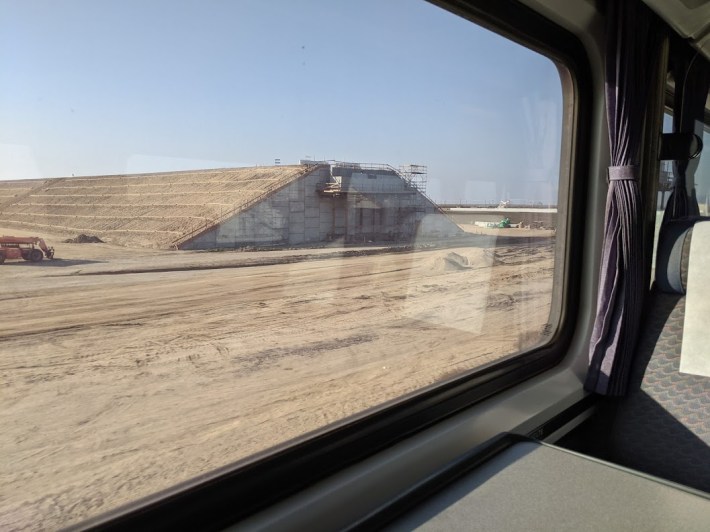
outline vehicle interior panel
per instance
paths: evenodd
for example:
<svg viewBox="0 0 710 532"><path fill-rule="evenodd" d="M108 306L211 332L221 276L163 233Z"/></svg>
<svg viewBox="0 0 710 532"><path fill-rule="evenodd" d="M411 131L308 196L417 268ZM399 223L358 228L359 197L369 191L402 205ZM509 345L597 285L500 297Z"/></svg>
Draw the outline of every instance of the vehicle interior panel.
<svg viewBox="0 0 710 532"><path fill-rule="evenodd" d="M552 446L532 441L518 441L408 510L385 526L384 530L536 530L553 529L598 530L602 528L660 530L667 529L704 530L706 526L705 516L709 510L710 498L701 493L626 469ZM562 506L549 505L549 497L566 501ZM539 490L540 484L556 486L554 490ZM586 478L583 484L576 481L580 478Z"/></svg>

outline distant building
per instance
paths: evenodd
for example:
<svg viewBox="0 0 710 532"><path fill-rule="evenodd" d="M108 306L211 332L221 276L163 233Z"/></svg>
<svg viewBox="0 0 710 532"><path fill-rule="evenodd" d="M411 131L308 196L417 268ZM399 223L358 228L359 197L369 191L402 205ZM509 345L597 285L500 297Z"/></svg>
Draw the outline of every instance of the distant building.
<svg viewBox="0 0 710 532"><path fill-rule="evenodd" d="M0 183L0 225L75 235L81 233L96 235L106 241L131 246L182 249L235 248L249 246L286 246L335 241L347 243L382 242L404 242L451 237L461 233L461 229L438 208L408 176L387 165L303 161L301 165L207 170L145 174L64 178Z"/></svg>

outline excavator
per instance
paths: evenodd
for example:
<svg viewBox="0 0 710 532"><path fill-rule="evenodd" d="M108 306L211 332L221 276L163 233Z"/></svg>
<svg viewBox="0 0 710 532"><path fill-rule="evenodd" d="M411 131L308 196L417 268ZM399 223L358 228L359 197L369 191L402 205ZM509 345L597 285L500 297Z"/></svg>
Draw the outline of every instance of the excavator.
<svg viewBox="0 0 710 532"><path fill-rule="evenodd" d="M4 263L6 259L22 259L33 262L39 262L44 258L53 259L54 255L54 247L48 247L43 239L39 237L26 237L0 236L0 264Z"/></svg>

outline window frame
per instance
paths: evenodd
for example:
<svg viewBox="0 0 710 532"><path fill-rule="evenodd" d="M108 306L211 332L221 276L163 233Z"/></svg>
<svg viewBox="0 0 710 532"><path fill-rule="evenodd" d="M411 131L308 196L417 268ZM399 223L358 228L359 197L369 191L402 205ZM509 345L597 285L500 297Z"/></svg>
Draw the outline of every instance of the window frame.
<svg viewBox="0 0 710 532"><path fill-rule="evenodd" d="M558 237L563 236L565 244L556 257L556 270L562 273L554 284L553 303L559 301L557 329L548 344L469 372L454 380L426 388L351 418L225 466L77 524L77 528L127 529L220 528L250 516L349 466L410 437L502 391L521 383L558 365L566 355L577 325L581 286L583 237L585 230L585 193L589 177L590 130L592 106L591 66L585 48L576 36L529 8L512 0L428 0L433 4L546 56L567 69L569 76L561 75L564 105L562 136L560 198L567 198L558 205Z"/></svg>

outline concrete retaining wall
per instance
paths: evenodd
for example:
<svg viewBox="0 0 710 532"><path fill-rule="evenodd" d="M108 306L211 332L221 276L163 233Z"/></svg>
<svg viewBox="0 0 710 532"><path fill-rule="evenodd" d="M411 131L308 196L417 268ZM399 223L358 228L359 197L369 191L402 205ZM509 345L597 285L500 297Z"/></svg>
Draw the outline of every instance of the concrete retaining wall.
<svg viewBox="0 0 710 532"><path fill-rule="evenodd" d="M356 173L341 180L342 193L338 195L319 194L318 190L325 182L334 182L328 167L320 167L296 180L257 204L225 221L210 231L183 245L182 249L235 248L249 246L296 245L339 240L349 243L412 241L416 239L439 238L459 234L460 228L440 212L437 207L398 176L389 174L372 176Z"/></svg>

